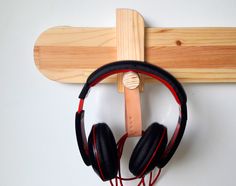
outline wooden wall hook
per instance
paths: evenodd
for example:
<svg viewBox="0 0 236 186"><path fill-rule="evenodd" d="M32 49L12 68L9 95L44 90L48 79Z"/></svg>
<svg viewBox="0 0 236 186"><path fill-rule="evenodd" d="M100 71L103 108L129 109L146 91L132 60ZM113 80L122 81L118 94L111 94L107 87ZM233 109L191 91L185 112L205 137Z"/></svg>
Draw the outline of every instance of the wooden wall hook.
<svg viewBox="0 0 236 186"><path fill-rule="evenodd" d="M144 61L144 21L141 15L137 11L128 9L117 9L116 14L116 32L117 54L117 60L135 60ZM141 107L139 89L143 86L140 79L139 75L135 73L130 73L128 72L124 77L122 73L118 75L118 91L123 92L124 90L125 104L125 115L126 131L128 134L128 136L140 136L142 132L142 126Z"/></svg>
<svg viewBox="0 0 236 186"><path fill-rule="evenodd" d="M66 83L84 83L91 72L103 65L117 60L128 59L144 60L144 50L145 52L145 58L148 62L161 67L169 71L179 80L183 82L236 82L236 28L144 28L144 22L141 16L136 11L124 9L117 9L117 28L98 28L64 27L57 27L51 28L42 33L37 40L34 47L34 57L36 66L43 75L53 80ZM139 91L137 85L142 85L142 81L149 82L153 80L149 77L143 76L139 79L136 75L128 74L124 80L126 87L125 89L123 85L123 80L121 76L118 77L118 90L125 92L127 130L130 136L136 136L141 134L141 112ZM117 82L117 76L114 75L101 82L106 83L112 83ZM135 76L136 80L141 81L131 82L129 76ZM132 86L130 90L130 83Z"/></svg>

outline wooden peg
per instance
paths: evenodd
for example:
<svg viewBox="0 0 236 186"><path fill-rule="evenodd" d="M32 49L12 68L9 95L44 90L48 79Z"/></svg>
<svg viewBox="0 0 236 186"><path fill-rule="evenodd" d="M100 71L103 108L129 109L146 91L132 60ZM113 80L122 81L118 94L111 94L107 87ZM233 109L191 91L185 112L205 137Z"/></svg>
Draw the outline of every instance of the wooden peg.
<svg viewBox="0 0 236 186"><path fill-rule="evenodd" d="M117 9L116 16L116 31L117 53L117 60L139 60L144 61L144 22L142 16L136 11L128 9ZM128 73L123 78L123 74L118 75L118 91L124 91L125 101L125 114L126 130L129 136L140 136L142 132L142 125L141 108L139 88L141 85L139 76L135 73ZM126 85L124 87L123 83Z"/></svg>
<svg viewBox="0 0 236 186"><path fill-rule="evenodd" d="M139 87L140 83L140 78L138 74L134 72L126 72L128 73L124 73L123 78L123 84L126 88L130 89L134 89L138 87Z"/></svg>

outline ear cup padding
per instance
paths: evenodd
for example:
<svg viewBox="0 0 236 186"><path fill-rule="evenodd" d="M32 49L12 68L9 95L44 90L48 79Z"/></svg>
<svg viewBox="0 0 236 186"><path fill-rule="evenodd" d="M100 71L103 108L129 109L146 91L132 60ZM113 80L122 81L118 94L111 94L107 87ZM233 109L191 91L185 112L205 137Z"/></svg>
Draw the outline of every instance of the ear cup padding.
<svg viewBox="0 0 236 186"><path fill-rule="evenodd" d="M107 124L103 123L100 123L93 126L91 132L89 136L88 143L90 159L93 168L103 181L106 181L115 178L117 174L118 170L118 157L116 144L115 139L110 129Z"/></svg>
<svg viewBox="0 0 236 186"><path fill-rule="evenodd" d="M135 147L130 159L129 166L130 171L136 176L142 176L153 170L156 165L157 161L161 156L164 151L167 144L167 128L157 123L154 123L148 127L139 141Z"/></svg>

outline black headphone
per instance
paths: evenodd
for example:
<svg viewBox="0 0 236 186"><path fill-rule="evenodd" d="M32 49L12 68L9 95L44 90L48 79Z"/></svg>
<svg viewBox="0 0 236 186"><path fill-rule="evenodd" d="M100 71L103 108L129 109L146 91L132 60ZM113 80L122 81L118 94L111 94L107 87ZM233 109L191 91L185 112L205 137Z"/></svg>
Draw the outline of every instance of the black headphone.
<svg viewBox="0 0 236 186"><path fill-rule="evenodd" d="M152 124L144 131L142 136L133 151L129 163L129 169L136 177L141 177L153 170L156 167L161 168L165 166L174 154L181 140L186 127L187 115L187 108L186 104L187 100L186 94L180 83L170 74L161 68L145 62L137 61L119 61L104 65L93 72L88 78L79 96L80 101L77 113L76 111L75 125L77 140L80 152L84 162L87 166L92 165L93 169L100 177L104 181L110 180L117 177L119 166L119 158L115 139L109 126L105 123L100 123L93 125L92 129L89 136L88 141L85 134L84 123L84 113L83 106L84 100L90 88L98 83L105 78L114 74L131 71L138 73L147 75L158 80L166 86L170 90L179 106L180 113L176 128L170 141L167 146L167 128L164 126L155 122Z"/></svg>

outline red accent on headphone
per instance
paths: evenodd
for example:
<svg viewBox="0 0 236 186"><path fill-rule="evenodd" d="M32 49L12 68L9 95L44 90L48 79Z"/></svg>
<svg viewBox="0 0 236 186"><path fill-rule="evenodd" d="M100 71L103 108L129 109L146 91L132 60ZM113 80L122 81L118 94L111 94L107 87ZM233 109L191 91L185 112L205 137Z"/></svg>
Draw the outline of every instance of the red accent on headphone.
<svg viewBox="0 0 236 186"><path fill-rule="evenodd" d="M80 99L79 105L78 108L78 113L79 113L83 110L84 100L85 99Z"/></svg>
<svg viewBox="0 0 236 186"><path fill-rule="evenodd" d="M97 79L92 83L91 82L90 87L94 86L95 85L107 77L111 75L124 72L128 72L130 71L139 73L144 74L145 74L154 78L158 80L164 84L171 92L172 94L175 98L178 104L180 105L180 101L177 95L176 94L175 90L173 88L168 82L161 78L145 71L139 70L125 70L121 69L123 70L115 70L111 72L109 72L103 75Z"/></svg>
<svg viewBox="0 0 236 186"><path fill-rule="evenodd" d="M159 150L161 143L162 145L162 142L164 139L165 134L167 133L167 129L165 129L163 133L159 143L156 148L151 158L144 169L140 175L141 176L142 176L152 161L155 156L155 153L156 155L158 148Z"/></svg>
<svg viewBox="0 0 236 186"><path fill-rule="evenodd" d="M169 152L172 148L177 137L179 132L180 126L180 124L178 123L175 130L173 135L170 141L163 154L162 155L161 159L165 157Z"/></svg>
<svg viewBox="0 0 236 186"><path fill-rule="evenodd" d="M95 128L95 127L92 128L93 136L93 150L96 157L96 159L99 170L102 180L105 180L101 167L100 162L97 151L96 141Z"/></svg>

